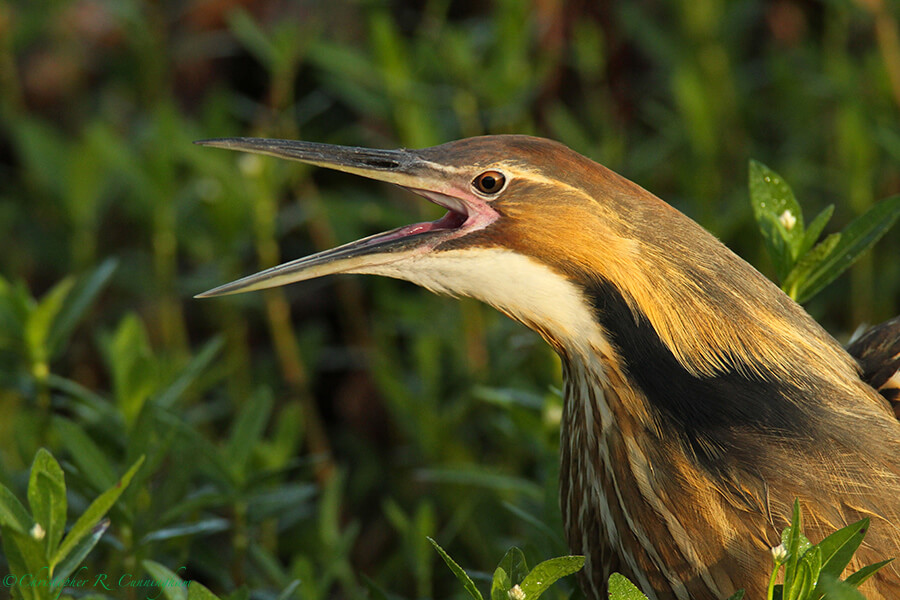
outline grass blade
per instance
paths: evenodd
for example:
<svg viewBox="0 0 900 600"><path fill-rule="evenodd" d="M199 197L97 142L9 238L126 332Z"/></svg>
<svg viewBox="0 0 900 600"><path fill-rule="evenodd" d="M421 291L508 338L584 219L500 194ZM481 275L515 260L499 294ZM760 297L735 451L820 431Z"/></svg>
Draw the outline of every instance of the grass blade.
<svg viewBox="0 0 900 600"><path fill-rule="evenodd" d="M896 195L880 202L851 222L841 234L840 240L820 262L811 269L808 275L798 286L797 297L798 302L805 302L840 275L889 230L900 216L900 195Z"/></svg>
<svg viewBox="0 0 900 600"><path fill-rule="evenodd" d="M463 585L465 589L474 600L483 600L483 596L477 588L472 580L468 575L443 549L433 538L427 537L429 541L457 578Z"/></svg>
<svg viewBox="0 0 900 600"><path fill-rule="evenodd" d="M6 526L18 532L23 534L29 531L33 525L32 519L22 504L8 488L0 483L0 526Z"/></svg>
<svg viewBox="0 0 900 600"><path fill-rule="evenodd" d="M833 204L827 207L820 212L809 225L806 230L800 249L798 256L801 257L813 247L820 236L826 225L832 216L835 208Z"/></svg>
<svg viewBox="0 0 900 600"><path fill-rule="evenodd" d="M54 578L63 581L69 577L82 562L85 558L96 545L109 527L110 523L109 519L103 519L91 530L89 534L81 540L57 566L53 572Z"/></svg>
<svg viewBox="0 0 900 600"><path fill-rule="evenodd" d="M55 554L51 562L51 567L61 562L78 544L82 539L91 532L96 524L102 519L122 494L144 461L144 457L140 457L115 485L96 498L74 524Z"/></svg>
<svg viewBox="0 0 900 600"><path fill-rule="evenodd" d="M844 582L855 587L857 587L863 583L879 570L895 560L892 558L869 565L858 570L844 580Z"/></svg>
<svg viewBox="0 0 900 600"><path fill-rule="evenodd" d="M54 354L62 347L94 300L106 285L115 271L119 261L114 258L109 258L102 263L92 272L76 284L69 294L64 305L54 321L48 336L47 345L50 355Z"/></svg>

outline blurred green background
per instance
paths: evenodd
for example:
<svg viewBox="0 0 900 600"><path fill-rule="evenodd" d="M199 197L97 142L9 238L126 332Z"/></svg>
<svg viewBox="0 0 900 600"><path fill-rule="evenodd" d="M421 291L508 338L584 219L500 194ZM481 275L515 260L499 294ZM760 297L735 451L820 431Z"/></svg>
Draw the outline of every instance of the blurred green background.
<svg viewBox="0 0 900 600"><path fill-rule="evenodd" d="M565 553L556 499L560 372L556 358L537 336L478 303L439 298L399 281L342 276L234 298L198 301L192 295L257 269L443 212L397 189L295 164L194 146L196 138L254 135L378 147L420 147L487 133L528 133L557 139L642 185L700 222L763 272L773 275L747 201L747 159L763 161L788 179L809 216L835 203L834 232L880 199L900 191L900 4L895 0L726 0L407 2L44 0L0 4L0 482L22 498L36 448L48 447L64 464L72 519L142 454L148 459L112 514L112 527L86 562L90 573L140 573L140 560L152 559L231 598L272 598L297 578L296 598L362 598L371 584L407 598L455 597L458 588L424 537L433 536L467 569L490 571L510 544L522 546L531 562ZM900 314L900 237L894 232L807 307L842 342L858 326ZM133 588L110 597L138 598Z"/></svg>

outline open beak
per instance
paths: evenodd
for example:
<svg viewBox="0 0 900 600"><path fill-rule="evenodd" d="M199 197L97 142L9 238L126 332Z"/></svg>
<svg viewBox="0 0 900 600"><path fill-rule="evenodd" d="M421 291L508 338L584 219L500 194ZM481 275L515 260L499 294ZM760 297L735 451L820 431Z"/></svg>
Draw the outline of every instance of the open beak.
<svg viewBox="0 0 900 600"><path fill-rule="evenodd" d="M202 298L263 289L337 273L357 273L378 272L379 267L432 251L439 244L485 227L499 216L487 203L470 190L470 176L455 168L428 161L414 150L382 150L285 140L254 138L225 138L194 142L200 145L237 150L295 160L309 164L360 175L371 179L392 183L415 192L449 211L437 221L412 224L349 243L336 248L291 261L212 289L196 296Z"/></svg>

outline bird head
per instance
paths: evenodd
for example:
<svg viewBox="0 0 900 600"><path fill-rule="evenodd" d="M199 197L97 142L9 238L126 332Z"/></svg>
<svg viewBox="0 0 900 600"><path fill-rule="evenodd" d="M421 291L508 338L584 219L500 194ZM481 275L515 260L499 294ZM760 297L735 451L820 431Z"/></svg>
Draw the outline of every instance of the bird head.
<svg viewBox="0 0 900 600"><path fill-rule="evenodd" d="M438 293L476 298L493 306L540 332L555 346L590 329L593 319L572 278L598 261L598 240L609 250L607 258L618 255L611 247L621 245L620 235L608 228L617 209L597 202L587 185L599 185L598 177L614 185L599 186L606 194L638 187L556 142L527 136L508 135L465 139L422 150L379 150L295 141L248 138L205 140L197 144L280 157L395 184L447 209L446 215L434 221L411 224L280 265L199 294L206 297L258 290L338 273L374 274L407 280ZM604 265L613 266L611 260L600 260Z"/></svg>
<svg viewBox="0 0 900 600"><path fill-rule="evenodd" d="M374 274L407 280L438 293L475 298L489 304L540 333L561 354L614 356L634 330L633 325L643 325L690 375L711 375L733 369L748 372L782 371L786 352L800 360L811 355L850 364L830 337L775 286L689 218L634 183L556 142L517 134L464 139L421 150L379 150L295 141L249 138L208 139L197 144L285 158L395 184L447 209L446 215L434 221L411 224L279 265L200 294L199 298L263 289L338 273Z"/></svg>

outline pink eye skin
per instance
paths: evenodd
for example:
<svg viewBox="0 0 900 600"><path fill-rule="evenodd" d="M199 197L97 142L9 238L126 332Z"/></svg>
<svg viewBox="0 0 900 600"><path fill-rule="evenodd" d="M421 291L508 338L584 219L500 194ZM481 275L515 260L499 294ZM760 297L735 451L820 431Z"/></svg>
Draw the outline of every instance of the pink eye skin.
<svg viewBox="0 0 900 600"><path fill-rule="evenodd" d="M502 190L506 182L506 178L504 174L498 171L493 170L489 170L477 176L473 181L472 185L480 192L487 195L493 195Z"/></svg>

